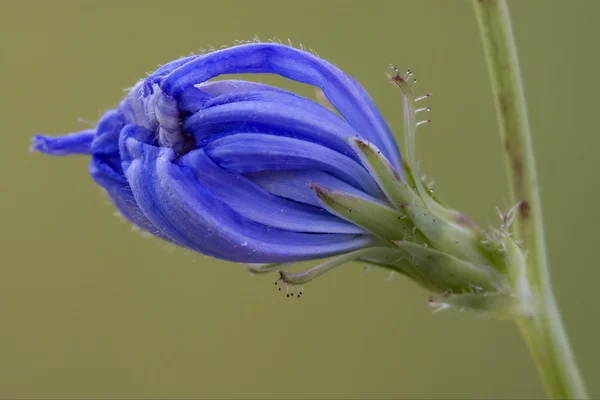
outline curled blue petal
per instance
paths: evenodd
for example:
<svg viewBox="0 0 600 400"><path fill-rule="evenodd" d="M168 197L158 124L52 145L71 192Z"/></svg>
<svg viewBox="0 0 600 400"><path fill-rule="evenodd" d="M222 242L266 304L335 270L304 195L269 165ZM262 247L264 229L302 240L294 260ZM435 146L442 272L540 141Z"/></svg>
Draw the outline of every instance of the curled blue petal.
<svg viewBox="0 0 600 400"><path fill-rule="evenodd" d="M183 123L183 130L194 136L198 146L202 146L218 137L243 132L259 132L296 138L320 144L359 161L358 157L346 140L350 137L359 136L348 124L335 114L326 109L300 97L281 93L265 95L253 93L253 96L259 96L270 101L240 101L218 104L200 111L188 117ZM232 95L228 99L235 100L239 97Z"/></svg>
<svg viewBox="0 0 600 400"><path fill-rule="evenodd" d="M220 81L205 82L188 88L181 93L178 103L179 111L195 112L198 110L203 109L208 101L223 95L233 94L243 92L266 92L287 93L279 88L259 83L239 80L224 80Z"/></svg>
<svg viewBox="0 0 600 400"><path fill-rule="evenodd" d="M317 113L325 119L337 123L345 122L339 116L315 102L288 91L261 84L245 85L241 87L235 87L235 89L227 92L215 94L202 108L208 108L224 104L249 101L258 102L260 101L272 103L285 104L290 106L297 107L304 112L308 112ZM357 131L352 131L354 135L358 135ZM243 90L239 90L246 86L250 86Z"/></svg>
<svg viewBox="0 0 600 400"><path fill-rule="evenodd" d="M403 171L399 152L389 128L367 93L355 80L330 63L306 52L282 45L265 43L256 43L221 50L185 60L178 60L173 68L166 68L147 78L145 86L145 94L152 93L154 84L158 84L166 95L176 99L189 87L223 74L258 73L270 73L279 75L289 79L319 87L331 103L357 132L380 148L386 157L398 171Z"/></svg>
<svg viewBox="0 0 600 400"><path fill-rule="evenodd" d="M337 192L344 193L358 197L362 197L369 200L381 202L382 204L386 203L384 194L379 192L377 197L371 196L349 184L325 172L317 170L305 169L307 170L274 170L246 173L243 175L264 189L275 195L298 202L320 207L322 203L316 195L312 187L314 185L332 190Z"/></svg>
<svg viewBox="0 0 600 400"><path fill-rule="evenodd" d="M272 170L300 170L307 169L324 171L368 193L375 195L380 191L373 178L362 166L352 159L321 145L302 140L263 134L237 134L223 137L212 142L206 147L206 152L215 162L228 171L242 173Z"/></svg>

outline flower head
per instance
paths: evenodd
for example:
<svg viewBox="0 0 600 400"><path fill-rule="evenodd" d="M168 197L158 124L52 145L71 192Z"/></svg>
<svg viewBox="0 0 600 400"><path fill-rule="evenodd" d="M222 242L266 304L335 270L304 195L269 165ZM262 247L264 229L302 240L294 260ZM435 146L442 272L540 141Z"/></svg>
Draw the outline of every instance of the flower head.
<svg viewBox="0 0 600 400"><path fill-rule="evenodd" d="M432 291L444 294L432 303L439 306L455 305L489 310L495 307L511 313L520 303L512 293L525 293L527 288L516 289L521 271L510 267L523 261L517 245L501 231L484 233L461 214L439 203L422 181L415 155L416 114L429 108L416 109L412 89L412 73L390 77L403 91L408 160L403 162L390 130L365 90L355 80L330 63L304 51L277 44L253 43L177 60L162 67L134 86L117 108L107 112L93 129L57 138L34 136L33 149L50 155L91 154L90 174L106 191L123 215L137 226L165 240L213 257L250 264L253 271L281 270L284 263L338 256L308 271L295 274L281 272L281 279L290 284L302 284L344 262L358 259L402 273ZM239 80L210 81L222 74L265 73L274 74L319 88L335 111L285 90L263 84Z"/></svg>
<svg viewBox="0 0 600 400"><path fill-rule="evenodd" d="M309 53L282 45L257 43L239 46L175 61L167 64L133 87L117 109L107 112L93 129L57 138L35 136L33 149L52 155L91 154L90 172L95 181L105 189L124 216L140 227L162 238L211 256L238 262L286 262L325 257L373 245L380 240L368 231L325 210L314 190L317 186L359 197L375 203L385 203L385 198L349 143L347 138L358 138L376 144L400 172L400 155L388 127L366 92L356 81L331 64ZM320 88L341 116L312 101L276 87L240 80L208 81L221 74L270 73Z"/></svg>

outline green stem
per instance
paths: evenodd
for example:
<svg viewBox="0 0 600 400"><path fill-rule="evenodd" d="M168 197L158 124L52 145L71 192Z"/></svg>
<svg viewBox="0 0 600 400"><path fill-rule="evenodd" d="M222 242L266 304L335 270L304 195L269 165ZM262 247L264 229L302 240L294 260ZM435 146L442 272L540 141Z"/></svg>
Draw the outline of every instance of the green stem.
<svg viewBox="0 0 600 400"><path fill-rule="evenodd" d="M568 341L552 291L546 254L540 197L536 172L534 155L526 105L508 7L505 0L473 0L475 10L487 58L507 165L510 197L514 204L519 204L518 211L513 227L514 238L522 242L521 246L528 251L526 275L531 289L531 300L534 314L531 319L517 321L551 398L588 398L586 390Z"/></svg>

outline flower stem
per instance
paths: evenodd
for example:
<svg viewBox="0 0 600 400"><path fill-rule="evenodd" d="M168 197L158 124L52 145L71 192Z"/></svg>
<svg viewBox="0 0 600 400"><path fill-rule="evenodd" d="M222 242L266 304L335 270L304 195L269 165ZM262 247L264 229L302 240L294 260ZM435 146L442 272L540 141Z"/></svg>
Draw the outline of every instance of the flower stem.
<svg viewBox="0 0 600 400"><path fill-rule="evenodd" d="M514 239L522 241L522 246L528 253L526 275L532 292L530 299L534 315L528 319L522 319L517 322L528 345L550 396L554 398L588 398L586 390L568 341L552 291L546 255L540 198L532 143L526 105L508 7L505 0L473 0L475 10L488 64L508 172L509 189L511 200L520 206L513 227Z"/></svg>

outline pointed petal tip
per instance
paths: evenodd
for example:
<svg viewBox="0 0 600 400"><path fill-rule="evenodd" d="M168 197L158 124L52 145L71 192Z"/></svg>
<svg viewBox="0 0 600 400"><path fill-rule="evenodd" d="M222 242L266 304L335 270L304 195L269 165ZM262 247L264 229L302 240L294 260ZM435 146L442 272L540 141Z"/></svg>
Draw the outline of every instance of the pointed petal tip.
<svg viewBox="0 0 600 400"><path fill-rule="evenodd" d="M47 136L36 134L31 139L31 144L29 148L29 152L39 152L47 154L49 153L51 147L50 145L52 138Z"/></svg>

